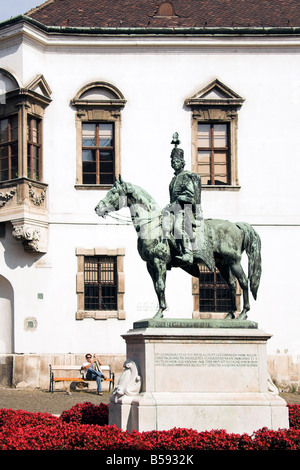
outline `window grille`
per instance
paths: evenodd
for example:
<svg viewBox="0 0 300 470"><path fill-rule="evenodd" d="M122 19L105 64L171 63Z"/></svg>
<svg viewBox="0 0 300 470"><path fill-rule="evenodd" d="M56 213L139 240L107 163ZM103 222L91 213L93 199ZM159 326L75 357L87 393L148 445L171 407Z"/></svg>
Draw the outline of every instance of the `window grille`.
<svg viewBox="0 0 300 470"><path fill-rule="evenodd" d="M84 262L84 302L85 310L117 310L117 294L118 290L117 279L117 274L116 257L101 256L99 257L95 256L93 257L85 257Z"/></svg>
<svg viewBox="0 0 300 470"><path fill-rule="evenodd" d="M230 291L227 285L220 275L219 271L213 272L209 271L207 267L203 266L199 266L200 273L199 282L199 312L228 312L231 307L231 300Z"/></svg>

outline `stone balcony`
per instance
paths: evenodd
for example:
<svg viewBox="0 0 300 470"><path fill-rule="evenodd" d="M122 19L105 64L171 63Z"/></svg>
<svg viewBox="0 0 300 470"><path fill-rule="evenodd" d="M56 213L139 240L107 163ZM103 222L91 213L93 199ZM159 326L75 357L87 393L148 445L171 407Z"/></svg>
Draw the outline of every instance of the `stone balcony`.
<svg viewBox="0 0 300 470"><path fill-rule="evenodd" d="M34 252L47 253L48 231L47 188L47 184L39 182L24 177L8 181L0 182L0 223L7 222L11 222L12 226L12 234L14 238L22 243L26 252Z"/></svg>

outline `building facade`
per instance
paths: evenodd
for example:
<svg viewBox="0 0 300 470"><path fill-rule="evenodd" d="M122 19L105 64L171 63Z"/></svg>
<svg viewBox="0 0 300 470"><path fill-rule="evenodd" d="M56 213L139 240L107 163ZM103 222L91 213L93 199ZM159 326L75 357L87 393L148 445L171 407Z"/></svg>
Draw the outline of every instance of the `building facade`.
<svg viewBox="0 0 300 470"><path fill-rule="evenodd" d="M125 354L125 344L122 338L136 320L152 317L156 313L157 301L151 279L137 249L137 237L126 208L120 210L117 218L99 218L93 209L121 174L123 180L143 187L162 208L169 202L169 183L173 175L170 160L172 134L177 131L185 153L186 167L202 176L202 202L204 217L248 222L256 229L262 240L262 277L256 302L252 297L249 318L273 336L269 343L270 369L277 382L299 387L300 307L297 295L300 257L298 242L300 235L299 137L300 69L300 8L295 1L277 2L279 10L267 2L252 2L248 7L242 2L227 2L228 9L215 10L206 3L177 0L170 2L135 1L115 4L104 0L101 11L94 0L80 8L80 2L54 0L0 25L0 213L0 295L1 311L0 350L4 371L8 361L28 358L28 366L14 364L12 375L14 385L22 380L40 386L35 370L59 357L70 357L95 351L119 367ZM220 281L205 271L200 282L180 269L172 269L167 276L167 318L223 317L227 309Z"/></svg>

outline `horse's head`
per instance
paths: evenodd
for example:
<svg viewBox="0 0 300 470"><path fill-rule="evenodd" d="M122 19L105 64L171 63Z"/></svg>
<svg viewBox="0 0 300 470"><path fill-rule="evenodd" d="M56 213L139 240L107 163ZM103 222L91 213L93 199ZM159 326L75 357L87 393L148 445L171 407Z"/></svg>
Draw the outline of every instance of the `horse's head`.
<svg viewBox="0 0 300 470"><path fill-rule="evenodd" d="M97 215L105 218L108 213L116 211L126 206L127 202L126 191L126 184L122 180L120 176L118 181L116 180L112 188L108 192L106 196L99 202L95 208Z"/></svg>

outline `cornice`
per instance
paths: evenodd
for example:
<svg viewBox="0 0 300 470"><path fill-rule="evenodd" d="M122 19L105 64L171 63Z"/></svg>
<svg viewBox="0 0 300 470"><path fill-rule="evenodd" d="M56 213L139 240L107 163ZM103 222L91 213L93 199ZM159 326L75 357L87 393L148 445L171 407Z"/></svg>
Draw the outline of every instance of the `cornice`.
<svg viewBox="0 0 300 470"><path fill-rule="evenodd" d="M258 27L240 27L236 26L224 27L210 27L206 26L200 27L126 27L82 27L60 26L48 26L26 15L20 15L0 23L0 29L10 25L22 22L26 22L31 24L48 33L61 33L70 35L74 34L95 35L137 35L182 35L220 35L224 36L229 35L242 35L253 36L261 35L266 36L277 35L300 35L300 27L270 27L266 27L262 26Z"/></svg>
<svg viewBox="0 0 300 470"><path fill-rule="evenodd" d="M4 41L11 41L17 38L21 41L27 39L36 42L45 47L72 47L76 48L95 47L108 47L112 48L129 47L148 47L152 46L179 47L229 47L252 48L258 47L275 48L288 48L300 46L300 27L271 27L267 28L261 27L248 28L244 27L230 27L218 28L214 27L182 28L99 28L68 27L46 26L29 17L22 15L0 23L0 44Z"/></svg>

